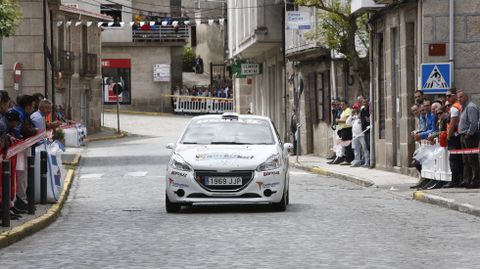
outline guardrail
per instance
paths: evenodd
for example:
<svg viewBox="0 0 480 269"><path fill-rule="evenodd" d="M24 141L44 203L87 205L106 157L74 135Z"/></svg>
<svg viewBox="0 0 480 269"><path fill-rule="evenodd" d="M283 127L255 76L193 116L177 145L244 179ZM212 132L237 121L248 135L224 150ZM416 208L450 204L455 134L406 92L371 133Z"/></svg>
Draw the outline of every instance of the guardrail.
<svg viewBox="0 0 480 269"><path fill-rule="evenodd" d="M230 112L234 111L234 106L233 99L229 98L203 97L193 96L165 95L173 99L174 113L181 113L204 114L218 114L226 112Z"/></svg>
<svg viewBox="0 0 480 269"><path fill-rule="evenodd" d="M12 199L11 194L12 183L11 181L12 175L10 159L20 153L32 147L39 142L45 137L45 132L41 132L8 148L7 154L2 154L0 157L2 164L1 178L2 184L2 197L1 201L2 203L1 210L2 208L1 218L3 227L10 227L10 208ZM27 193L28 209L28 214L35 214L35 209L34 205L35 199L35 186L34 163L35 157L29 156L27 159L27 167L28 189ZM47 182L47 160L45 156L42 156L41 161L41 197L46 196ZM41 155L46 155L46 151L45 154Z"/></svg>

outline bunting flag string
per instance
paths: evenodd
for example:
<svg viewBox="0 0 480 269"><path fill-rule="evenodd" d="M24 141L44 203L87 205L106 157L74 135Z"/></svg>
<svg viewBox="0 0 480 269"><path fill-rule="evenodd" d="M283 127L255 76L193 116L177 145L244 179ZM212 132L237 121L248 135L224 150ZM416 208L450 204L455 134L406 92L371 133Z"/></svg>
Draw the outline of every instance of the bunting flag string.
<svg viewBox="0 0 480 269"><path fill-rule="evenodd" d="M165 20L160 22L152 21L141 21L137 22L133 21L127 22L114 22L96 21L97 27L122 27L126 25L132 27L136 24L141 27L147 24L150 26L158 25L165 26L170 25L175 27L181 25L187 26L191 25L191 20L179 21L178 20L168 21ZM94 24L94 21L65 21L59 20L55 23L57 27L64 25L68 27L72 26L77 27L81 25L85 25L89 27ZM203 21L197 18L192 25L198 25L205 24L211 26L217 24L224 27L225 21L224 17L219 19L210 19Z"/></svg>

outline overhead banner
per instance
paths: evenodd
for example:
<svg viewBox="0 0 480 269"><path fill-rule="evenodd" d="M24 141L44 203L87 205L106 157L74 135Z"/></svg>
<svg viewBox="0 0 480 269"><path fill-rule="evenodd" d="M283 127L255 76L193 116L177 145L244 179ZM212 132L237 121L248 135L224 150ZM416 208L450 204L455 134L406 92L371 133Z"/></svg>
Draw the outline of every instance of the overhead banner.
<svg viewBox="0 0 480 269"><path fill-rule="evenodd" d="M287 30L310 30L311 28L311 15L309 12L299 11L288 11L286 15L287 17L286 24Z"/></svg>

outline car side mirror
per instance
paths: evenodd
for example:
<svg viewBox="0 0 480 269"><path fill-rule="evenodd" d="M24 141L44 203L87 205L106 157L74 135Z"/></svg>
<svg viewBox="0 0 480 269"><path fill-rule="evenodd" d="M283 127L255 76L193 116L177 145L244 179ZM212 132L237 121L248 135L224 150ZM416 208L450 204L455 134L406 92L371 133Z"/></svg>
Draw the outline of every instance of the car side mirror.
<svg viewBox="0 0 480 269"><path fill-rule="evenodd" d="M174 148L174 144L172 143L168 143L166 146L167 149L169 149L173 150Z"/></svg>
<svg viewBox="0 0 480 269"><path fill-rule="evenodd" d="M284 150L288 151L292 149L293 149L293 144L291 143L285 143L283 147L284 149Z"/></svg>

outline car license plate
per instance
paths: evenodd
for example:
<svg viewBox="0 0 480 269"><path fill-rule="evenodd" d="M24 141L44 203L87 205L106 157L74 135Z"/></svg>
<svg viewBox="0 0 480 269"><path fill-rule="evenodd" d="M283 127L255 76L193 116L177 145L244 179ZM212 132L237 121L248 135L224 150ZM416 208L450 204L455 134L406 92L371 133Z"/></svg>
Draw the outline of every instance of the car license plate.
<svg viewBox="0 0 480 269"><path fill-rule="evenodd" d="M210 186L232 185L236 185L241 186L242 184L242 178L240 177L205 177L205 185Z"/></svg>

